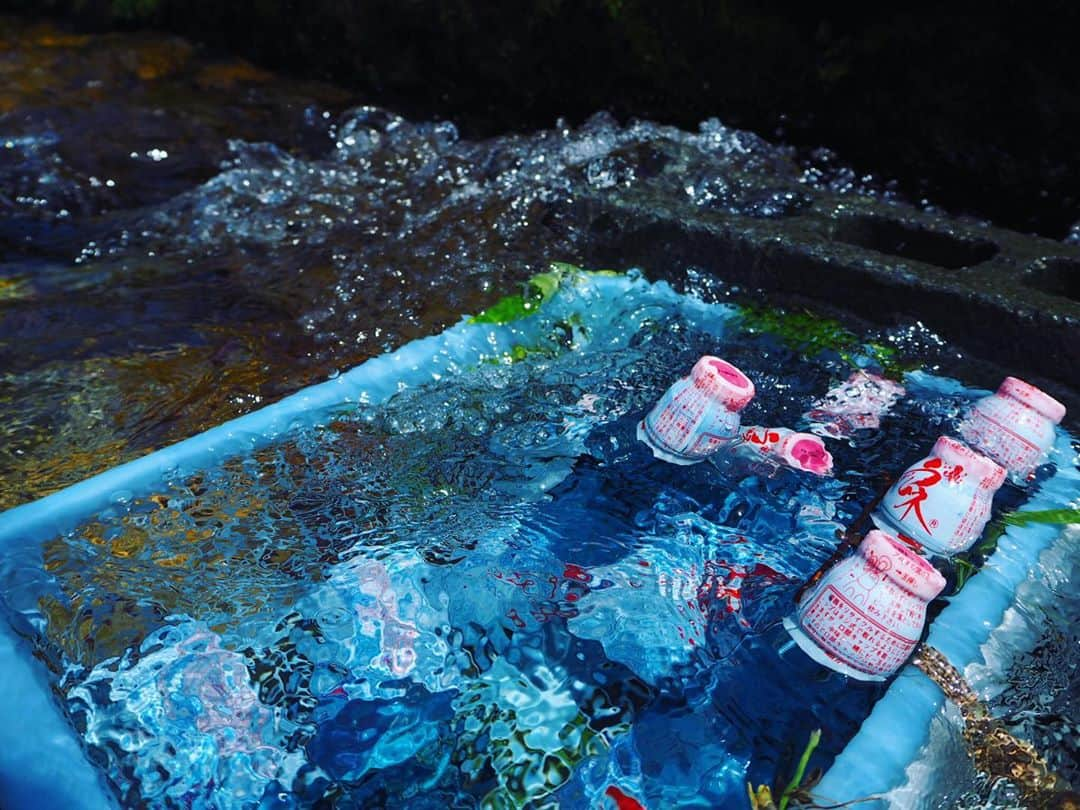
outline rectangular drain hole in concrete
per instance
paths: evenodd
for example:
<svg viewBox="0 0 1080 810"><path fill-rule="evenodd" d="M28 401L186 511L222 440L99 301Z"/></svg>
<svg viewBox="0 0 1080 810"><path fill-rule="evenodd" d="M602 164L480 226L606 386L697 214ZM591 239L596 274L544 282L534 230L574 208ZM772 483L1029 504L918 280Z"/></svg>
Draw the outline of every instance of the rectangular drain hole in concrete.
<svg viewBox="0 0 1080 810"><path fill-rule="evenodd" d="M982 263L998 253L998 246L989 240L962 238L921 228L881 217L860 216L842 218L831 233L835 240L885 254L919 261L949 269L958 269Z"/></svg>
<svg viewBox="0 0 1080 810"><path fill-rule="evenodd" d="M1073 301L1080 301L1080 259L1074 259L1058 257L1048 257L1035 261L1025 275L1023 283L1027 286L1049 293L1065 297Z"/></svg>

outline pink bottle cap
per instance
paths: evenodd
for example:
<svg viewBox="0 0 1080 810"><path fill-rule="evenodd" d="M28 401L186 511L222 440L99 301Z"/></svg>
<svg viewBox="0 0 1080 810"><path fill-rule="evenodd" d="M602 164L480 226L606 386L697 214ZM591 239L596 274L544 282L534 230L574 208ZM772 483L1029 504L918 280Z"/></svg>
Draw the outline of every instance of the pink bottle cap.
<svg viewBox="0 0 1080 810"><path fill-rule="evenodd" d="M946 582L943 576L925 559L917 554L898 539L880 530L869 531L860 545L860 551L881 573L922 600L928 602L935 598L944 589Z"/></svg>
<svg viewBox="0 0 1080 810"><path fill-rule="evenodd" d="M1060 402L1036 387L1015 377L1006 377L999 387L998 394L1011 397L1017 399L1051 420L1055 424L1059 424L1066 414L1066 407Z"/></svg>
<svg viewBox="0 0 1080 810"><path fill-rule="evenodd" d="M702 357L695 363L690 376L695 386L709 391L710 395L722 402L731 411L741 411L753 398L755 391L753 383L735 366L719 358L707 355Z"/></svg>
<svg viewBox="0 0 1080 810"><path fill-rule="evenodd" d="M1004 481L1007 471L985 455L977 452L964 443L946 436L940 436L935 444L931 453L954 466L959 465L976 477L983 488L996 490Z"/></svg>
<svg viewBox="0 0 1080 810"><path fill-rule="evenodd" d="M791 433L781 442L780 453L790 466L819 475L827 475L832 471L833 460L831 455L825 448L823 441L815 435L804 433Z"/></svg>

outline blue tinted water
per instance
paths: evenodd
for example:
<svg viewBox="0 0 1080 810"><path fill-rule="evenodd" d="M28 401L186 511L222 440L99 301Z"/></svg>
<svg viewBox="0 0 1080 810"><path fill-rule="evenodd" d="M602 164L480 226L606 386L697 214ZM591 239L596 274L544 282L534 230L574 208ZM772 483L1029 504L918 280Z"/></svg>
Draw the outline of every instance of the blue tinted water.
<svg viewBox="0 0 1080 810"><path fill-rule="evenodd" d="M789 649L779 621L791 611L795 589L835 548L837 530L853 521L887 474L902 468L951 425L967 398L922 390L902 401L880 430L830 444L838 476L824 479L727 458L686 468L659 463L633 436L636 420L701 353L720 354L746 371L760 392L744 414L745 423L798 425L801 412L851 369L835 357L804 360L769 336L746 334L725 323L722 307L709 323L630 295L597 313L586 286L565 291L541 313L541 336L517 362L488 362L462 375L401 392L383 406L350 411L217 469L179 479L150 497L128 499L64 536L4 562L3 595L51 666L73 722L125 806L265 807L576 807L599 803L611 784L650 807L743 805L746 780L769 782L797 756L812 728L826 731L816 764L827 765L865 718L881 687L849 681Z"/></svg>

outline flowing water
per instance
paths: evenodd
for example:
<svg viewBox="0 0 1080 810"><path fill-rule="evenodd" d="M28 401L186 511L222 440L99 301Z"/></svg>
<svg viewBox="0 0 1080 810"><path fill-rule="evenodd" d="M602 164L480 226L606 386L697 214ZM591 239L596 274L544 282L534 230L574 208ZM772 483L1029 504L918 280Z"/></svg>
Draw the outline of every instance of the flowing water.
<svg viewBox="0 0 1080 810"><path fill-rule="evenodd" d="M718 322L710 331L632 293L584 321L594 298L587 280L570 280L539 316L549 337L525 352L395 396L385 406L342 411L335 421L103 512L73 532L6 561L6 602L33 629L42 653L51 659L73 720L126 804L270 801L279 807L331 799L340 806L365 806L396 797L445 806L572 806L596 801L613 782L652 806L729 806L745 794L744 780L768 781L814 727L825 728L824 761L848 740L880 691L815 666L798 652L778 652L795 589L822 562L898 459L927 444L957 416L965 399L926 394L908 398L882 432L835 448L840 475L826 480L733 456L689 469L658 462L634 436L637 419L670 381L672 368L686 368L703 352L721 353L757 381L761 392L744 417L765 424L792 423L848 364L831 357L808 362L773 339Z"/></svg>
<svg viewBox="0 0 1080 810"><path fill-rule="evenodd" d="M814 344L813 351L735 325L718 335L669 311L635 310L633 300L589 327L551 315L550 340L518 357L400 394L383 407L360 410L113 510L46 544L43 557L5 560L4 600L49 663L74 724L126 805L228 804L376 806L406 797L417 806L586 806L613 784L651 806L736 806L747 778L769 782L796 757L812 727L825 728L821 765L847 741L879 692L778 652L778 625L800 580L816 568L879 485L952 423L963 401L926 394L905 400L881 429L832 446L838 477L824 480L726 462L685 469L658 464L632 437L636 418L701 352L719 352L749 373L760 390L746 422L794 426L811 402L850 371L846 352ZM0 507L15 506L252 409L480 310L555 260L576 260L590 235L572 203L585 191L645 189L658 206L676 198L753 217L783 216L822 193L888 196L820 156L809 166L788 151L710 120L696 133L596 116L584 125L471 143L447 123L414 123L323 86L288 83L242 64L214 61L175 40L139 36L86 38L4 21L0 136ZM856 339L868 358L875 344L924 367L958 362L956 352L918 324ZM726 300L732 291L686 267L684 287L707 300ZM1071 642L1056 641L1050 660L1069 659Z"/></svg>
<svg viewBox="0 0 1080 810"><path fill-rule="evenodd" d="M591 235L572 205L583 191L645 187L660 205L673 197L766 218L806 204L816 190L854 190L860 186L850 172L832 168L827 154L813 170L796 163L791 152L709 120L696 135L645 122L622 128L602 114L584 125L478 142L461 141L452 123L413 123L375 107L346 110L340 91L276 80L245 65L207 61L181 42L143 37L76 37L8 22L1 66L8 84L0 106L0 307L1 506L11 507L237 415L418 336L431 334L502 296L553 260L575 260Z"/></svg>

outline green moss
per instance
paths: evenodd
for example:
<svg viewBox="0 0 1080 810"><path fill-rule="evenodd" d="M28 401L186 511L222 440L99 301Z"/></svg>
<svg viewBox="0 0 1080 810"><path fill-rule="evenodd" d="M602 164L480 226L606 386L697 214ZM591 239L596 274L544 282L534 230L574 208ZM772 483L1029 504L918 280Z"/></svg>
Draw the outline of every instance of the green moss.
<svg viewBox="0 0 1080 810"><path fill-rule="evenodd" d="M555 357L558 353L554 348L547 346L528 346L516 344L508 351L498 357L490 358L484 362L491 365L507 365L519 362L531 358L548 358Z"/></svg>
<svg viewBox="0 0 1080 810"><path fill-rule="evenodd" d="M605 277L616 277L624 274L619 271L607 269L586 270L578 266L565 262L552 262L550 265L551 271L567 276L578 274L582 274Z"/></svg>
<svg viewBox="0 0 1080 810"><path fill-rule="evenodd" d="M832 352L854 367L858 367L856 357L868 357L890 376L898 376L917 365L904 362L893 347L875 342L864 343L852 332L844 327L839 321L819 315L808 310L788 311L756 306L743 306L740 312L739 319L743 328L752 333L765 333L773 335L789 348L808 358L827 352Z"/></svg>
<svg viewBox="0 0 1080 810"><path fill-rule="evenodd" d="M468 322L473 324L484 323L505 324L515 321L533 314L542 302L542 298L531 296L513 295L502 298L494 305L471 318Z"/></svg>
<svg viewBox="0 0 1080 810"><path fill-rule="evenodd" d="M535 314L549 300L553 297L560 287L567 279L584 274L607 276L619 275L616 271L606 270L586 271L572 264L561 262L552 262L548 272L533 275L525 284L524 293L503 297L497 303L470 319L469 323L476 324L480 323L507 324Z"/></svg>
<svg viewBox="0 0 1080 810"><path fill-rule="evenodd" d="M548 272L535 275L526 282L524 294L505 297L467 322L474 324L491 323L500 325L510 323L536 314L546 302L550 300L564 283L583 276L615 276L620 274L610 270L586 271L572 264L557 262L551 264ZM556 356L566 349L572 349L582 339L588 337L588 330L579 314L571 313L565 318L554 322L550 333L535 345L516 344L508 351L497 357L489 358L485 363L494 365L511 364L532 358L550 358Z"/></svg>
<svg viewBox="0 0 1080 810"><path fill-rule="evenodd" d="M561 282L562 271L553 268L552 272L535 275L526 282L524 294L505 296L495 304L470 319L469 323L484 323L507 324L535 314L545 302L555 294Z"/></svg>

